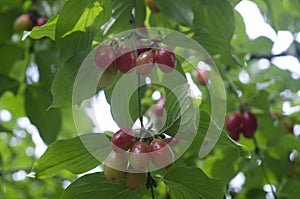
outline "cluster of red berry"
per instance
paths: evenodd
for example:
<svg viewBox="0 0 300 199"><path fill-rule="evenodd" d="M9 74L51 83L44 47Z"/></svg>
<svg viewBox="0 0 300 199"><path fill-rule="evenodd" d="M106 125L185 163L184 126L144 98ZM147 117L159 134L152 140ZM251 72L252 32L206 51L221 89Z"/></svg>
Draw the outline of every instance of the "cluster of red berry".
<svg viewBox="0 0 300 199"><path fill-rule="evenodd" d="M132 129L128 128L122 128L114 134L111 141L112 145L112 151L107 157L104 162L104 174L107 179L114 182L117 182L124 178L126 187L131 190L135 190L145 183L147 177L147 173L150 165L150 160L157 168L162 169L166 169L170 167L173 163L174 159L174 155L172 150L163 140L157 139L153 139L148 147L148 142L140 141L136 138L134 133Z"/></svg>
<svg viewBox="0 0 300 199"><path fill-rule="evenodd" d="M117 66L117 67L121 73L127 73L133 71L134 68L136 68L136 72L142 75L148 75L154 67L156 62L157 63L161 71L165 72L169 72L173 71L176 66L176 60L173 51L166 47L162 46L156 49L148 49L147 47L139 48L138 46L138 57L136 58L134 50L127 46L121 46L115 51L112 46L108 45L101 45L97 50L95 54L95 61L98 67L105 70L106 69Z"/></svg>
<svg viewBox="0 0 300 199"><path fill-rule="evenodd" d="M29 31L35 26L42 26L47 23L47 19L44 17L37 17L37 18L32 14L22 14L14 21L13 28L15 32L18 32Z"/></svg>
<svg viewBox="0 0 300 199"><path fill-rule="evenodd" d="M255 131L257 130L258 124L256 117L253 113L249 111L246 111L241 114L237 112L233 112L226 120L225 125L229 133L229 135L232 139L236 141L239 140L240 135L241 133L247 138L253 138L254 136Z"/></svg>

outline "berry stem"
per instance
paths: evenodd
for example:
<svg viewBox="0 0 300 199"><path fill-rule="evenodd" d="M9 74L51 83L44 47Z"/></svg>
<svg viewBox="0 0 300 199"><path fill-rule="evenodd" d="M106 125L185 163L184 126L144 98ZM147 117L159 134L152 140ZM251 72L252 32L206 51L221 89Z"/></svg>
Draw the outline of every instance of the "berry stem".
<svg viewBox="0 0 300 199"><path fill-rule="evenodd" d="M142 110L141 97L142 99L141 92L141 88L140 84L141 86L141 81L140 74L137 74L138 82L138 102L139 118L142 129L144 127L143 120Z"/></svg>
<svg viewBox="0 0 300 199"><path fill-rule="evenodd" d="M154 190L154 188L152 188L157 186L157 184L153 177L152 176L150 171L149 170L147 174L147 178L146 187L149 188L150 188L151 192L152 199L155 199Z"/></svg>
<svg viewBox="0 0 300 199"><path fill-rule="evenodd" d="M141 86L141 78L139 73L137 73L138 83L138 103L139 117L140 123L142 128L144 128L143 119L142 108L141 99L142 101ZM147 178L146 187L149 188L150 188L151 192L152 199L155 199L154 190L154 188L152 188L157 186L156 182L151 175L151 173L149 170L147 174ZM133 29L135 29L135 14L136 4L136 0L132 0L132 8L130 22L132 26ZM137 54L138 56L136 45L137 47L136 40L136 34L133 34L133 38L134 42L135 55L137 58Z"/></svg>
<svg viewBox="0 0 300 199"><path fill-rule="evenodd" d="M261 161L261 167L265 177L265 179L270 186L271 187L271 191L274 197L274 199L277 199L276 192L274 189L274 188L271 183L270 178L268 176L263 160L260 150L260 148L257 141L255 137L253 137L253 142L255 146L255 153Z"/></svg>
<svg viewBox="0 0 300 199"><path fill-rule="evenodd" d="M141 93L141 81L140 74L137 74L138 82L138 102L139 118L142 129L144 127L143 120L142 110L141 99L142 98ZM131 24L133 29L135 29L135 18L136 0L132 0L132 9L131 13L130 24ZM135 55L137 58L137 52L136 45L137 47L136 40L136 34L133 34L133 38L134 42L133 42L135 51Z"/></svg>

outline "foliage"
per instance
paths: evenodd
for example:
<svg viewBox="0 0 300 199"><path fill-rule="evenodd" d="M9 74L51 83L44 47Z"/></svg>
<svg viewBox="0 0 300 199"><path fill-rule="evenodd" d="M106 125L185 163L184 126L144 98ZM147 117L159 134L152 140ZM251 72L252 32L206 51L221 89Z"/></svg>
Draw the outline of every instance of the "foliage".
<svg viewBox="0 0 300 199"><path fill-rule="evenodd" d="M95 133L95 116L89 112L93 107L93 97L72 102L72 95L77 74L81 65L88 54L93 52L99 43L121 32L132 28L131 19L132 0L11 0L0 2L0 177L0 198L12 199L37 198L151 198L151 191L144 186L136 191L128 191L123 182L115 183L106 180L101 169L102 162L97 159L98 155L103 157L109 153L109 147L105 141L113 136L111 132ZM160 132L172 136L174 131L178 130L180 122L184 123L183 128L188 129L195 138L188 149L180 157L168 171L154 171L152 175L159 185L154 190L155 198L222 198L226 195L230 198L262 198L267 196L265 185L272 184L275 189L276 198L297 198L300 190L300 161L296 159L300 153L300 139L294 126L300 123L300 111L288 112L284 111L284 103L296 107L300 101L299 79L291 71L282 69L276 66L272 60L279 55L272 54L273 41L263 36L251 40L247 35L243 19L235 9L240 0L153 0L161 12L153 13L144 0L136 0L135 27L161 27L178 31L202 45L212 58L220 72L226 88L227 105L226 116L238 110L251 109L258 119L258 129L255 134L255 139L247 139L243 136L236 142L229 138L224 127L213 125L213 129L223 129L216 146L206 157L199 158L200 147L205 141L205 135L211 121L211 101L208 87L202 86L197 82L196 72L187 61L178 56L176 70L182 74L188 73L202 94L201 102L191 98L184 85L172 92L163 86L155 85L141 87L142 99L142 112L149 117L148 110L157 102L151 98L156 89L166 98L166 122ZM299 60L300 54L299 32L300 28L300 3L296 0L251 0L258 6L266 21L276 31L289 30L295 38L289 48L282 55L289 55ZM113 87L105 89L97 88L94 94L104 93L118 126L131 125L139 116L137 90L131 95L129 119L124 111L124 104L112 100ZM13 33L13 21L24 12L48 18L48 22L43 26L19 33ZM244 176L245 180L240 189L230 183L237 174ZM167 35L164 41L175 40L174 35ZM249 77L249 81L241 81L241 73ZM189 127L190 121L199 121L197 126ZM126 94L118 93L120 102ZM186 42L176 41L179 48ZM200 116L190 115L196 109ZM86 149L83 143L88 143L90 148ZM181 110L181 105L187 105L185 109ZM176 98L174 93L178 93L180 97Z"/></svg>

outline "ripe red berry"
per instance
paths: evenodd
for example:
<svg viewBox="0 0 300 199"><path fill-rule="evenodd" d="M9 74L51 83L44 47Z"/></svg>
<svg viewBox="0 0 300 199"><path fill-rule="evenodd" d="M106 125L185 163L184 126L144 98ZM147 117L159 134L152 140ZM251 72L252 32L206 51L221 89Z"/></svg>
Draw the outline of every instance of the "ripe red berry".
<svg viewBox="0 0 300 199"><path fill-rule="evenodd" d="M120 46L118 50L118 53L117 64L120 71L120 72L124 73L131 72L131 70L135 67L136 63L136 59L134 51L130 48L126 46Z"/></svg>
<svg viewBox="0 0 300 199"><path fill-rule="evenodd" d="M242 115L237 112L233 112L226 120L225 124L226 128L228 131L231 138L236 141L239 139L240 131L241 133L242 123Z"/></svg>
<svg viewBox="0 0 300 199"><path fill-rule="evenodd" d="M47 19L43 17L39 17L36 21L35 26L42 26L47 23Z"/></svg>
<svg viewBox="0 0 300 199"><path fill-rule="evenodd" d="M133 169L137 171L146 172L149 165L150 158L149 149L146 143L142 142L137 142L131 147L129 157L130 165Z"/></svg>
<svg viewBox="0 0 300 199"><path fill-rule="evenodd" d="M137 40L136 43L136 47L138 54L139 55L149 50L149 48L147 46L143 45L142 41L141 40Z"/></svg>
<svg viewBox="0 0 300 199"><path fill-rule="evenodd" d="M150 145L151 160L153 164L157 167L161 169L168 169L173 163L174 159L174 155L172 150L171 149L164 141L160 140L153 140Z"/></svg>
<svg viewBox="0 0 300 199"><path fill-rule="evenodd" d="M15 32L21 32L27 30L27 31L32 29L33 25L33 23L29 14L23 14L21 15L14 21L13 28Z"/></svg>
<svg viewBox="0 0 300 199"><path fill-rule="evenodd" d="M172 50L164 46L162 46L157 49L156 48L155 60L157 63L161 71L166 72L172 72L176 66L176 59L174 54Z"/></svg>
<svg viewBox="0 0 300 199"><path fill-rule="evenodd" d="M107 45L101 45L97 50L95 54L95 61L98 67L102 68L100 69L105 69L109 67L114 64L115 58L115 54L114 50L111 46Z"/></svg>
<svg viewBox="0 0 300 199"><path fill-rule="evenodd" d="M245 137L248 138L253 138L254 134L257 129L258 125L257 120L255 115L249 111L245 111L242 116L242 131Z"/></svg>
<svg viewBox="0 0 300 199"><path fill-rule="evenodd" d="M114 134L111 140L112 146L114 151L119 152L123 150L127 151L131 146L135 143L136 139L134 136L134 132L129 128L122 128Z"/></svg>
<svg viewBox="0 0 300 199"><path fill-rule="evenodd" d="M165 102L166 101L165 98L161 98L155 105L154 108L154 112L157 117L161 117L162 116L164 112L164 108Z"/></svg>
<svg viewBox="0 0 300 199"><path fill-rule="evenodd" d="M207 85L210 78L210 71L206 70L202 70L198 69L197 72L197 77L199 84L205 86Z"/></svg>
<svg viewBox="0 0 300 199"><path fill-rule="evenodd" d="M136 63L136 67L137 73L141 74L142 75L146 75L150 74L151 70L153 69L155 65L154 60L155 62L155 56L153 52L151 51L146 51L138 56Z"/></svg>

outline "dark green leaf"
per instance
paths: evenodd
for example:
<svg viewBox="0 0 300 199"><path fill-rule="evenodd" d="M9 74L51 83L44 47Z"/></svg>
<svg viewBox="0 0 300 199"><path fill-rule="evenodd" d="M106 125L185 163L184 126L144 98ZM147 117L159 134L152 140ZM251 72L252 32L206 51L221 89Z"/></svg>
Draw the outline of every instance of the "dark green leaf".
<svg viewBox="0 0 300 199"><path fill-rule="evenodd" d="M13 9L11 10L6 10L5 12L1 13L0 14L0 19L1 17L0 24L0 42L2 42L10 40L11 36L13 33L13 25L14 21L18 16L18 10ZM7 4L9 3L7 2L4 3ZM18 1L17 6L19 3ZM1 10L1 5L0 8ZM4 5L6 6L8 5Z"/></svg>
<svg viewBox="0 0 300 199"><path fill-rule="evenodd" d="M182 132L184 131L186 136L189 135L194 136L197 131L196 127L198 122L198 108L189 95L188 90L189 92L189 86L186 84L184 84L179 86L173 90L166 96L166 100L165 109L167 113L167 118L163 128L162 128L161 132L164 132L174 137L178 131Z"/></svg>
<svg viewBox="0 0 300 199"><path fill-rule="evenodd" d="M165 13L160 12L158 13L151 13L149 21L149 23L151 26L152 27L158 27L169 28L171 29L175 27L176 25L177 24L172 22L163 14Z"/></svg>
<svg viewBox="0 0 300 199"><path fill-rule="evenodd" d="M252 106L258 108L262 110L266 113L269 113L270 111L270 103L268 97L269 97L269 93L263 90L261 91L259 91L257 95L255 95L249 103Z"/></svg>
<svg viewBox="0 0 300 199"><path fill-rule="evenodd" d="M223 198L225 194L225 185L220 182L221 181L211 179L200 169L196 167L176 167L178 168L173 168L168 171L164 177L164 181L167 185L170 196L175 199L187 198L192 199L208 199L206 198L214 199L212 198L218 199Z"/></svg>
<svg viewBox="0 0 300 199"><path fill-rule="evenodd" d="M160 8L161 12L165 14L169 19L178 24L189 26L192 26L193 24L194 17L194 13L192 9L192 5L190 5L188 1L176 0L169 1L167 0L154 0L155 4Z"/></svg>
<svg viewBox="0 0 300 199"><path fill-rule="evenodd" d="M107 20L107 14L101 15L103 18L99 21L98 15L105 10L106 14L111 9L110 4L106 1L101 0L97 1L81 1L71 0L66 2L63 8L60 13L59 17L56 24L55 40L58 48L62 55L63 62L67 60L71 57L78 52L90 49L93 39L95 35L95 31L98 25L101 24L101 20ZM96 20L97 24L94 24L94 20ZM76 13L76 15L73 14Z"/></svg>
<svg viewBox="0 0 300 199"><path fill-rule="evenodd" d="M4 132L8 133L12 133L12 131L4 127L0 124L0 133ZM0 166L1 164L1 153L0 155Z"/></svg>
<svg viewBox="0 0 300 199"><path fill-rule="evenodd" d="M33 167L32 171L36 173L36 178L47 178L55 175L62 170L66 169L76 174L84 173L94 168L101 163L97 159L104 159L111 149L110 144L104 134L86 134L71 139L59 140L50 145L40 159L36 161Z"/></svg>
<svg viewBox="0 0 300 199"><path fill-rule="evenodd" d="M263 36L259 37L254 40L249 40L245 42L243 47L246 52L249 53L257 53L266 54L270 54L272 50L273 44L272 40L266 37L261 37Z"/></svg>
<svg viewBox="0 0 300 199"><path fill-rule="evenodd" d="M40 77L39 79L39 83L44 87L50 90L51 89L51 85L54 78L55 71L61 66L61 61L59 55L56 51L52 50L44 50L46 51L42 51L36 52L35 56L36 63L38 67Z"/></svg>
<svg viewBox="0 0 300 199"><path fill-rule="evenodd" d="M125 187L125 185L123 181L116 183L107 180L104 176L102 171L102 173L95 173L86 175L78 179L69 186L63 193L60 199L75 199L73 198L80 199L96 199L100 198L111 199L121 199L119 198L125 199L142 198L146 191L148 191L143 185L139 190L135 191L131 191Z"/></svg>
<svg viewBox="0 0 300 199"><path fill-rule="evenodd" d="M24 48L22 46L14 44L1 44L0 49L0 53L1 57L0 62L1 67L0 68L0 73L3 74L7 74L10 72L14 65L17 60L20 60L25 58L24 52Z"/></svg>
<svg viewBox="0 0 300 199"><path fill-rule="evenodd" d="M202 1L192 1L192 8L195 15L194 24L197 28L201 27L202 30L206 30L206 33L196 31L195 37L197 41L204 45L204 47L208 47L213 44L216 45L208 48L210 53L219 53L223 49L228 49L230 41L233 35L234 31L234 25L235 27L233 9L227 0L226 1L222 0L204 0Z"/></svg>
<svg viewBox="0 0 300 199"><path fill-rule="evenodd" d="M41 137L45 143L49 144L54 141L55 141L60 129L61 125L61 114L59 110L54 108L48 110L49 106L51 105L52 97L50 92L40 87L32 86L27 86L25 93L25 107L27 115L32 123L38 128Z"/></svg>
<svg viewBox="0 0 300 199"><path fill-rule="evenodd" d="M88 51L84 51L75 55L66 62L63 67L59 69L55 75L54 79L52 83L51 92L53 96L53 100L52 105L54 107L61 107L70 106L72 102L72 97L73 85L79 68L81 64L89 52Z"/></svg>
<svg viewBox="0 0 300 199"><path fill-rule="evenodd" d="M300 182L294 179L292 180L288 180L284 185L282 188L281 192L280 193L281 198L286 199L298 198L300 193Z"/></svg>
<svg viewBox="0 0 300 199"><path fill-rule="evenodd" d="M19 83L18 81L4 75L0 74L0 96L6 91L10 90L11 91L15 94L17 93L19 87Z"/></svg>
<svg viewBox="0 0 300 199"><path fill-rule="evenodd" d="M131 73L124 76L118 81L113 88L111 98L111 111L114 119L118 125L122 128L126 128L130 127L134 124L135 120L138 116L138 102L137 91L136 91L138 83L137 81L137 77L135 73ZM131 117L131 113L133 113L133 118ZM131 107L133 107L133 110L131 110Z"/></svg>
<svg viewBox="0 0 300 199"><path fill-rule="evenodd" d="M112 18L105 24L104 25L103 31L105 35L107 35L119 33L123 31L128 30L132 28L132 26L130 23L132 7L132 0L121 0L123 1L117 0L112 0ZM146 15L145 9L145 5L144 1L136 1L136 6L135 10L136 14L135 23L136 28L139 28L144 22Z"/></svg>
<svg viewBox="0 0 300 199"><path fill-rule="evenodd" d="M222 146L224 147L217 148L214 150L215 156L211 156L205 159L205 171L208 171L210 176L215 179L216 179L220 180L226 184L228 184L230 181L237 173L238 172L235 166L236 161L239 160L239 155L235 149L229 146ZM225 167L226 168L226 172L224 172Z"/></svg>

